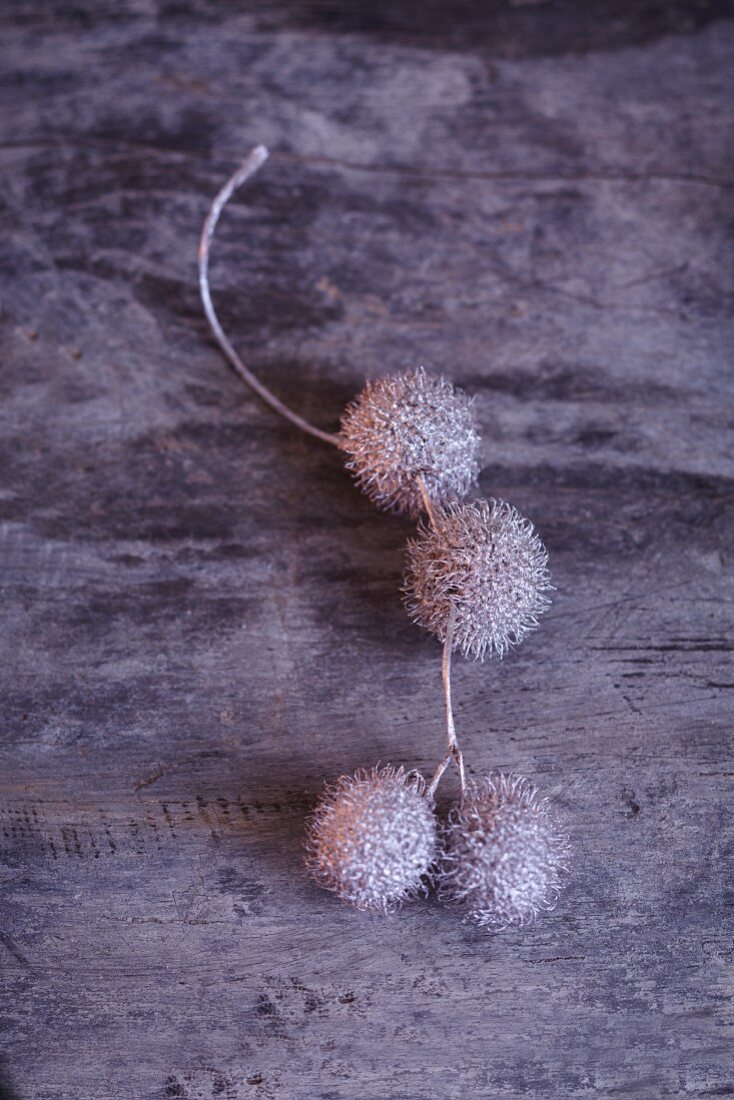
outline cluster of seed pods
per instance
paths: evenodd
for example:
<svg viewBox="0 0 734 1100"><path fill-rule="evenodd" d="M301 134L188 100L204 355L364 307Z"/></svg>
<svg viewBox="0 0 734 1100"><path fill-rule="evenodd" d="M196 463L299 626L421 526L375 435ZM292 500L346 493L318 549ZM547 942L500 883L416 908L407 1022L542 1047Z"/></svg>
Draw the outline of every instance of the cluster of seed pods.
<svg viewBox="0 0 734 1100"><path fill-rule="evenodd" d="M224 333L212 305L208 277L209 252L218 218L229 197L267 158L267 150L258 145L218 195L204 224L199 255L199 281L204 309L217 341L239 375L269 406L305 432L339 448L359 486L378 507L420 520L415 537L410 541L403 589L408 615L443 642L443 681L446 705L447 749L431 779L387 765L340 778L327 788L308 823L307 863L315 880L355 908L385 913L432 887L474 924L493 930L526 923L555 902L566 867L569 846L546 801L527 779L497 773L468 784L453 720L450 679L452 652L471 658L501 657L533 628L549 603L548 555L533 525L510 505L499 500L464 499L477 481L480 439L473 401L444 378L433 376L421 368L369 382L344 413L339 434L325 433L284 406L246 367ZM452 763L458 769L462 798L440 821L434 799L440 780Z"/></svg>

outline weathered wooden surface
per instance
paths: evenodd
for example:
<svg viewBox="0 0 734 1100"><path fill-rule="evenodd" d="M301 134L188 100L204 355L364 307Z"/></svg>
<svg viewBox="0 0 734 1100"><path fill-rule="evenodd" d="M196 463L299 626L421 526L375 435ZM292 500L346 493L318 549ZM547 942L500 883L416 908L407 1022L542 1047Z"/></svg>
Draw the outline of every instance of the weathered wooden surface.
<svg viewBox="0 0 734 1100"><path fill-rule="evenodd" d="M164 5L14 4L3 11L2 280L2 728L0 911L2 1096L31 1100L464 1097L708 1096L732 1093L731 789L732 307L731 253L733 26L715 4L457 5L454 17L409 5ZM534 928L490 939L430 900L381 921L348 912L305 880L301 863L302 817L325 777L383 759L431 770L442 748L439 647L407 622L398 596L407 523L377 514L350 484L335 453L293 433L248 396L209 341L196 298L194 250L203 213L218 184L256 140L274 147L272 162L226 214L214 261L215 296L240 349L284 398L328 428L367 375L425 363L475 392L485 435L481 491L505 496L535 520L550 550L558 596L541 630L502 664L456 664L457 724L474 772L498 765L528 773L556 797L576 844L575 876L557 911Z"/></svg>

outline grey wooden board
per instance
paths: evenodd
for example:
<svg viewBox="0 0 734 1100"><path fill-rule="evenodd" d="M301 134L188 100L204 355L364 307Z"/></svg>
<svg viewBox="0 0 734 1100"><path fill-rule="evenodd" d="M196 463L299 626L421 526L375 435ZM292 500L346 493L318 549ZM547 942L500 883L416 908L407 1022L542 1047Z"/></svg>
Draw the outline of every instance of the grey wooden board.
<svg viewBox="0 0 734 1100"><path fill-rule="evenodd" d="M734 27L717 4L457 5L454 19L434 5L266 5L46 4L29 0L3 9L2 279L2 659L0 928L2 1096L38 1100L454 1097L710 1096L734 1093L731 1029L732 376L732 103ZM503 663L456 664L457 725L474 775L499 765L530 775L555 799L575 845L574 876L556 911L533 928L488 938L430 898L381 921L350 912L309 883L302 870L303 817L326 778L382 759L431 771L443 748L438 645L407 622L398 596L408 523L377 513L353 487L336 453L295 434L249 396L212 346L196 300L194 252L206 204L242 155L258 140L273 146L273 159L226 213L213 263L214 292L227 326L250 364L302 413L330 429L365 377L424 363L475 393L485 440L480 492L506 497L536 522L549 547L557 595L542 628Z"/></svg>

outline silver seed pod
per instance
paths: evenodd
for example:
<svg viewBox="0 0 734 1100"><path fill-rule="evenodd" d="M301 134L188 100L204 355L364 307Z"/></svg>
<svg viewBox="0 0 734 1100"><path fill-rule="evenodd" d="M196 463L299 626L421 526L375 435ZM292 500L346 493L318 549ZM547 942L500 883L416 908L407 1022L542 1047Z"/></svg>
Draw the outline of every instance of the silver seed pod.
<svg viewBox="0 0 734 1100"><path fill-rule="evenodd" d="M352 777L340 777L326 792L310 819L307 843L307 865L317 882L357 909L387 912L419 893L438 853L437 825L432 803L421 776L386 766L359 771Z"/></svg>
<svg viewBox="0 0 734 1100"><path fill-rule="evenodd" d="M477 455L480 441L472 400L443 377L429 376L421 366L416 370L368 382L362 392L347 408L341 422L340 443L349 457L346 464L363 490L379 508L403 513L416 519L424 506L416 478L421 477L432 500L439 502L466 495L478 475Z"/></svg>
<svg viewBox="0 0 734 1100"><path fill-rule="evenodd" d="M458 904L468 921L495 931L511 926L521 926L533 920L539 912L552 909L557 899L569 854L568 840L555 822L547 801L528 780L498 773L469 788L459 807L451 811L445 831L445 851L439 871L439 893L442 898Z"/></svg>
<svg viewBox="0 0 734 1100"><path fill-rule="evenodd" d="M450 613L454 609L453 647L468 657L502 656L538 624L538 617L551 604L546 592L552 588L547 568L548 554L532 524L506 502L476 500L466 503L456 503L434 509L434 525L420 527L417 537L408 543L408 563L404 583L407 611L414 621L445 641Z"/></svg>

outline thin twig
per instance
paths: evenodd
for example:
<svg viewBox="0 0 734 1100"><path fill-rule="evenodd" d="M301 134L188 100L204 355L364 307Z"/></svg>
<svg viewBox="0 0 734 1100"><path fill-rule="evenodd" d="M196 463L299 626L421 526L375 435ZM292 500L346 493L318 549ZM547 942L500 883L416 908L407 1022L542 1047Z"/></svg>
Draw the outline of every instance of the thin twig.
<svg viewBox="0 0 734 1100"><path fill-rule="evenodd" d="M427 789L428 796L433 796L438 786L443 775L454 759L453 753L448 753L439 764Z"/></svg>
<svg viewBox="0 0 734 1100"><path fill-rule="evenodd" d="M424 508L428 516L431 525L435 530L437 527L437 518L433 503L430 498L425 482L421 476L416 476L416 483L421 494L423 502Z"/></svg>
<svg viewBox="0 0 734 1100"><path fill-rule="evenodd" d="M213 306L209 284L209 256L216 226L224 207L236 189L257 172L269 155L265 146L259 144L250 153L240 167L221 189L214 200L203 225L198 254L200 292L203 308L213 333L220 347L241 379L268 406L301 430L327 443L340 447L340 441L338 436L323 431L294 412L282 402L247 368L224 332Z"/></svg>

